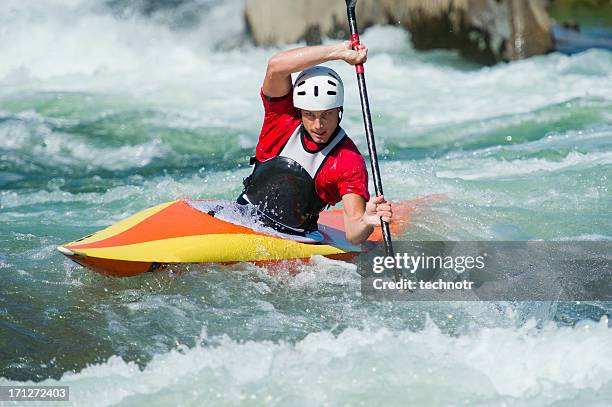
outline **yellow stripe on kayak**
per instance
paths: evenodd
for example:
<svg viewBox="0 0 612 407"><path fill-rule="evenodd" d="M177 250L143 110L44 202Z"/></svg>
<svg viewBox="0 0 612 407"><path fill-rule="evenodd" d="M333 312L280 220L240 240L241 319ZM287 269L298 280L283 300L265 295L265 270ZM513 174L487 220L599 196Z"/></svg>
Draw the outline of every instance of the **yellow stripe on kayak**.
<svg viewBox="0 0 612 407"><path fill-rule="evenodd" d="M66 247L77 244L79 245L84 244L88 244L103 240L123 232L133 227L148 218L175 203L180 201L173 201L154 206L137 213L100 231L96 232L90 236L86 238L62 245Z"/></svg>
<svg viewBox="0 0 612 407"><path fill-rule="evenodd" d="M231 234L212 234L208 235L190 236L152 241L135 244L104 248L81 249L73 250L77 254L99 258L132 261L170 263L229 262L249 262L284 259L307 258L313 255L329 255L347 253L347 251L328 245L318 245L306 244L284 239L261 235Z"/></svg>

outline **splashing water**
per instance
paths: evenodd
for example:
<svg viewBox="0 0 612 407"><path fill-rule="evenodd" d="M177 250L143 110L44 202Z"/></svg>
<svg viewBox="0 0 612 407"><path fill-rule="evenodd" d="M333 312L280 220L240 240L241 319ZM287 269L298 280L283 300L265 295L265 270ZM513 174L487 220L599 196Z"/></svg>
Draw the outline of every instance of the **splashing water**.
<svg viewBox="0 0 612 407"><path fill-rule="evenodd" d="M278 50L256 48L247 42L240 1L139 2L79 0L43 2L7 0L0 11L0 273L0 385L38 382L71 386L71 403L92 405L133 404L409 405L602 405L612 398L612 364L609 356L611 303L387 303L364 300L360 295L356 265L318 258L294 276L249 265L211 266L183 274L159 274L119 280L93 274L65 260L53 250L56 245L83 236L155 204L177 198L234 200L241 188L263 119L259 91L268 57ZM447 197L428 205L415 215L406 238L417 240L612 240L610 177L612 166L612 52L593 50L570 56L555 54L485 68L474 66L448 51L415 52L403 31L392 27L373 27L362 36L372 51L367 64L367 79L386 195L397 200L442 193ZM352 67L330 63L343 77L347 90L343 125L363 153L366 149L357 88Z"/></svg>

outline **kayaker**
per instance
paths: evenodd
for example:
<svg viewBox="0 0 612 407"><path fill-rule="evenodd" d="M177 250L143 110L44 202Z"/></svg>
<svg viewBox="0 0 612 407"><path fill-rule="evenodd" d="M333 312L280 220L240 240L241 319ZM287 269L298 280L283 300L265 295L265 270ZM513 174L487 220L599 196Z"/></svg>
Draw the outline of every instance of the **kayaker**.
<svg viewBox="0 0 612 407"><path fill-rule="evenodd" d="M335 70L318 65L333 60L342 60L352 65L366 62L368 49L361 43L357 50L353 50L349 41L335 44L303 47L279 52L269 59L261 93L265 115L255 155L250 162L256 166L244 183L245 187L237 203L254 205L260 210L262 222L282 232L305 235L316 232L319 213L327 206L342 202L347 241L356 244L365 241L382 219L387 222L392 222L392 207L383 195L370 198L368 190L368 176L365 160L353 142L339 125L343 115L344 91L343 82ZM301 72L293 85L290 74Z"/></svg>

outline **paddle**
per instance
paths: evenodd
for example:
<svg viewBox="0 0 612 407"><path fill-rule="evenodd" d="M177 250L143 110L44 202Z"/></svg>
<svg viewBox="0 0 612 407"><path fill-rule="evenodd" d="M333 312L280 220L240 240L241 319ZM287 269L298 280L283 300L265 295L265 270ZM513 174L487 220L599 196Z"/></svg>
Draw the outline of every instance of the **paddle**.
<svg viewBox="0 0 612 407"><path fill-rule="evenodd" d="M374 182L375 192L377 196L383 194L383 190L379 167L374 135L370 111L363 64L355 65L360 94L362 110L370 159L371 163ZM345 0L347 5L347 11L353 49L355 49L360 43L356 20L355 7L357 0ZM385 247L386 255L393 257L394 253L390 233L389 224L380 219ZM395 270L395 281L399 280L398 270Z"/></svg>

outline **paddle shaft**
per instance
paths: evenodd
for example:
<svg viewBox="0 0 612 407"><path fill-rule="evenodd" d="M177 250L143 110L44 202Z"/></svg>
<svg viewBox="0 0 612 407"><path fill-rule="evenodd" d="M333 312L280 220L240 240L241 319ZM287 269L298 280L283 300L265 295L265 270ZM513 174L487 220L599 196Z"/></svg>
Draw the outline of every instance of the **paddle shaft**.
<svg viewBox="0 0 612 407"><path fill-rule="evenodd" d="M380 174L374 134L369 104L363 63L355 66L360 94L362 110L368 147L372 170L376 196L383 194L382 180ZM349 25L351 33L351 40L353 49L356 49L360 42L357 25L355 11L355 6L356 0L346 0ZM389 224L380 219L385 246L386 256L394 256ZM397 270L396 272L396 280L398 279Z"/></svg>

